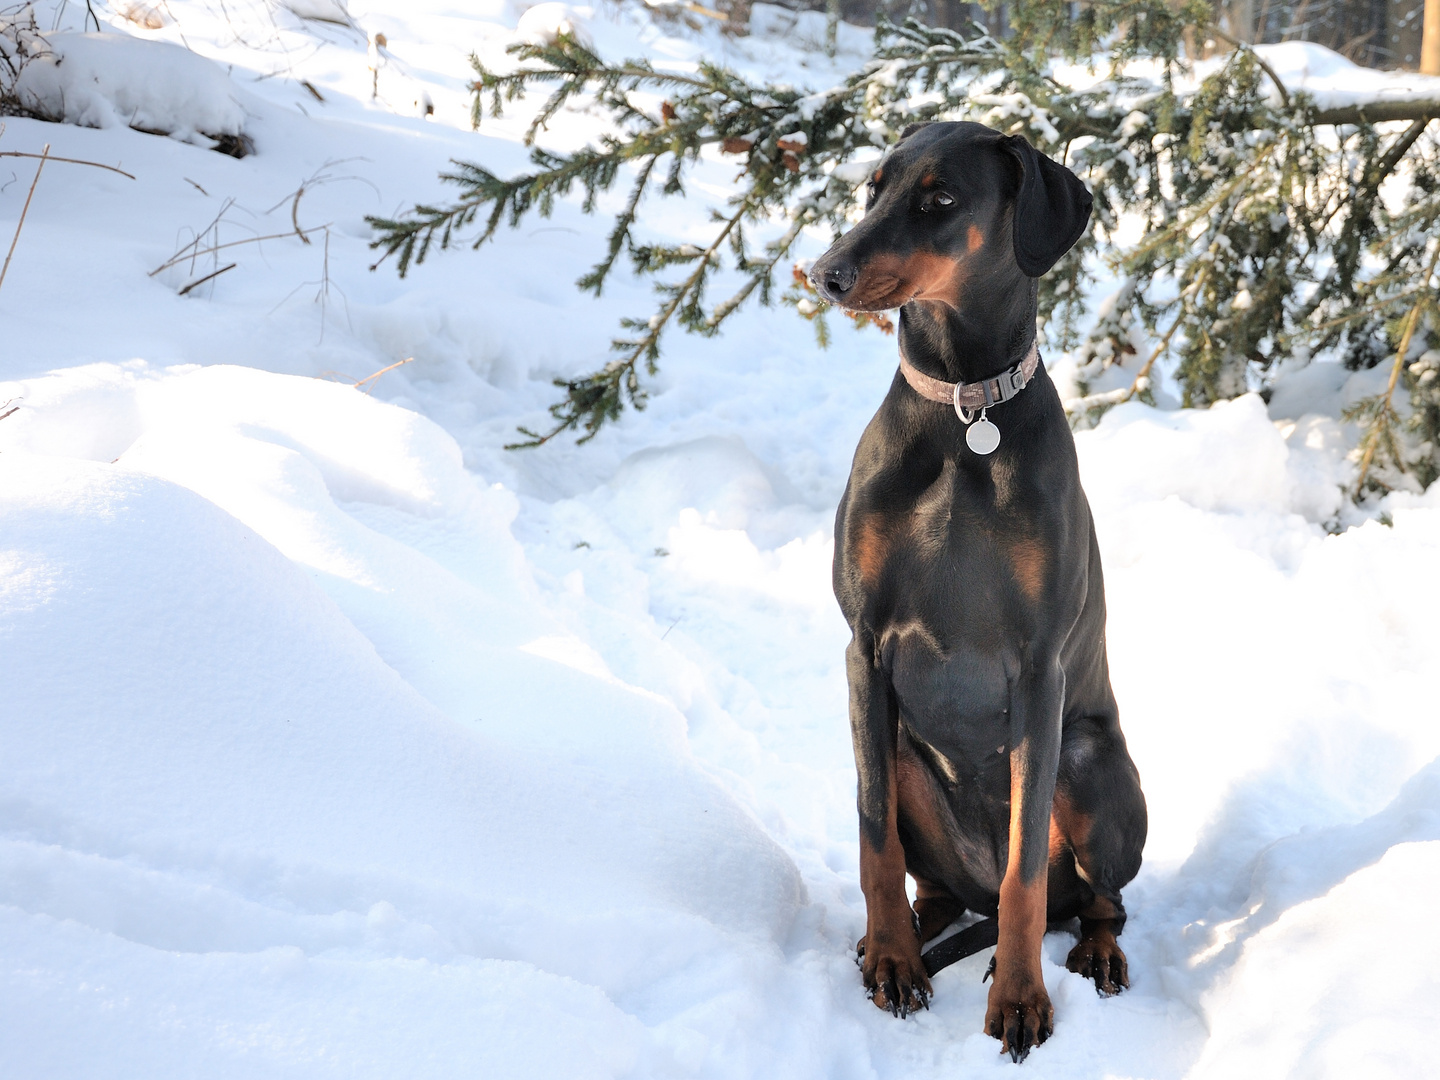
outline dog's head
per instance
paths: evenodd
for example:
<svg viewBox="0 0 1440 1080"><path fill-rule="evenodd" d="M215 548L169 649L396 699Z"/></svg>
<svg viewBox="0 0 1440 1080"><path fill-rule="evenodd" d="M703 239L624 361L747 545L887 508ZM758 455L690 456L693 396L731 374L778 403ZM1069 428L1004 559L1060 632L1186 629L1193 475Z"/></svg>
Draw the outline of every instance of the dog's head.
<svg viewBox="0 0 1440 1080"><path fill-rule="evenodd" d="M1074 173L1036 151L1022 136L1006 136L973 122L912 124L869 178L864 219L836 242L811 270L810 279L824 299L850 310L875 311L898 307L913 300L935 301L960 309L975 283L995 280L996 271L1015 270L1032 279L1044 275L1084 232L1091 210L1092 197Z"/></svg>

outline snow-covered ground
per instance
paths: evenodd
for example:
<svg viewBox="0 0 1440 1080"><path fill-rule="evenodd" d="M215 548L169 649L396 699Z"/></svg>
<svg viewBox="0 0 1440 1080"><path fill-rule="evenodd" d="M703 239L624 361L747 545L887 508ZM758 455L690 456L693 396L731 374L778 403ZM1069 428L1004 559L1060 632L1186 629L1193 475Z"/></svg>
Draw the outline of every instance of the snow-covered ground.
<svg viewBox="0 0 1440 1080"><path fill-rule="evenodd" d="M618 279L598 301L575 292L607 226L568 203L482 250L437 256L403 280L373 262L363 217L444 195L435 175L454 157L519 168L521 117L468 131L467 52L498 58L524 11L497 3L350 4L351 26L297 18L345 6L308 0L283 7L173 0L105 31L185 46L216 61L186 107L129 131L112 92L87 128L7 118L0 148L106 162L135 175L47 164L0 295L0 401L19 405L0 427L0 1077L904 1077L1018 1074L981 1032L983 954L940 974L933 1010L900 1022L866 1002L850 954L863 927L842 657L847 633L829 592L830 522L856 439L895 371L891 341L843 332L827 353L793 314L747 310L716 341L671 337L653 401L587 445L505 452L517 424L543 424L555 377L596 367L621 315L649 313L648 286ZM1434 1069L1425 1038L1440 1004L1440 938L1430 920L1440 869L1440 733L1433 693L1440 642L1440 494L1391 496L1385 517L1336 530L1351 433L1330 417L1383 376L1318 365L1281 386L1269 410L1254 396L1192 414L1125 405L1076 439L1106 561L1115 688L1152 811L1145 869L1127 893L1132 991L1107 1001L1063 967L1065 935L1045 942L1057 1034L1022 1066L1038 1077L1423 1076ZM531 15L576 20L604 54L688 63L703 55L820 88L865 56L865 36L846 31L835 63L794 45L818 28L763 11L770 33L741 41L665 23L631 4ZM653 228L698 236L732 175L719 160L706 164L687 201L652 205ZM149 274L219 218L219 242L291 232L292 213L313 242L291 235ZM35 162L0 158L0 239L12 236ZM257 152L240 160L209 151L204 119L240 111ZM594 119L557 118L552 145L582 143ZM388 38L373 103L367 38ZM413 355L364 394L349 383ZM81 5L39 19L80 30ZM180 296L187 284L233 261L236 267Z"/></svg>

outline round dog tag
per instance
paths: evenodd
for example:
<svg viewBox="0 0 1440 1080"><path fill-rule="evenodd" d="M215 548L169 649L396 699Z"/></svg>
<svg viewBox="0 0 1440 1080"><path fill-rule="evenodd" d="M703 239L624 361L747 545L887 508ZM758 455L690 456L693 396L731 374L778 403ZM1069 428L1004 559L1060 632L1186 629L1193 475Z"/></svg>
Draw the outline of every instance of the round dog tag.
<svg viewBox="0 0 1440 1080"><path fill-rule="evenodd" d="M968 426L966 433L966 442L970 449L981 456L991 454L998 446L1000 441L1000 433L998 428L981 414L981 418Z"/></svg>

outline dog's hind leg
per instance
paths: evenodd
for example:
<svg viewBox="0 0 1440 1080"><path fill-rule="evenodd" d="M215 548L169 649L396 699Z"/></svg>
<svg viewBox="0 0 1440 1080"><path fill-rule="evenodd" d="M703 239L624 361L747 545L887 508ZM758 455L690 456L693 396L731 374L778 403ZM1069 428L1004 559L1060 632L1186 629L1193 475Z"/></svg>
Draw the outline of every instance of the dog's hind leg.
<svg viewBox="0 0 1440 1080"><path fill-rule="evenodd" d="M965 913L966 907L943 883L947 861L953 862L955 845L946 824L951 812L938 783L913 746L902 724L897 733L897 758L898 830L905 853L907 870L917 885L914 905L921 943L931 941Z"/></svg>
<svg viewBox="0 0 1440 1080"><path fill-rule="evenodd" d="M931 941L964 915L966 908L964 903L952 895L943 887L923 879L916 878L917 896L913 906L919 921L920 936L922 943Z"/></svg>
<svg viewBox="0 0 1440 1080"><path fill-rule="evenodd" d="M1077 723L1066 731L1054 808L1054 823L1073 853L1075 868L1085 887L1085 902L1079 911L1081 938L1067 958L1066 968L1094 981L1098 992L1110 996L1129 986L1128 963L1117 941L1127 919L1120 891L1138 873L1147 826L1146 808L1137 773L1116 726L1088 720Z"/></svg>

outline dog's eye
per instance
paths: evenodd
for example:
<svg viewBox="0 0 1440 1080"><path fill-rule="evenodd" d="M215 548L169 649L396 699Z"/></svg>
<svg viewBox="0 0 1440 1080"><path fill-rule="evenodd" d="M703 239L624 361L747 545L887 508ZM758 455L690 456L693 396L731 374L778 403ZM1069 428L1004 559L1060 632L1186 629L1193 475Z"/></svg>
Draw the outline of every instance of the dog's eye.
<svg viewBox="0 0 1440 1080"><path fill-rule="evenodd" d="M935 204L944 207L948 207L954 204L954 199L946 193L942 192L936 194L934 200Z"/></svg>

